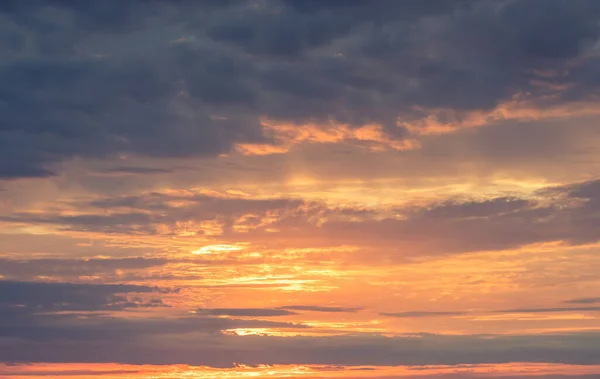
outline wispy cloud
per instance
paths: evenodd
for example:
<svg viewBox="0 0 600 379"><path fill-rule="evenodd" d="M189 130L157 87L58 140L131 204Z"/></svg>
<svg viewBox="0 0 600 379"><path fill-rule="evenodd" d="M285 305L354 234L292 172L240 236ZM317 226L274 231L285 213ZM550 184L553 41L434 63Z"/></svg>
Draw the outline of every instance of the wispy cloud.
<svg viewBox="0 0 600 379"><path fill-rule="evenodd" d="M290 306L285 306L278 308L281 309L297 311L304 311L321 312L330 313L357 312L363 309L362 308L354 307L336 307L328 306L306 305L288 305Z"/></svg>
<svg viewBox="0 0 600 379"><path fill-rule="evenodd" d="M451 311L445 312L447 311L409 311L405 312L383 313L379 313L384 316L402 318L412 318L433 317L445 317L458 316L467 314L467 312Z"/></svg>
<svg viewBox="0 0 600 379"><path fill-rule="evenodd" d="M565 303L574 304L591 304L600 303L600 297L591 297L589 298L579 298L567 300L566 299Z"/></svg>
<svg viewBox="0 0 600 379"><path fill-rule="evenodd" d="M254 308L203 308L198 310L197 308L196 313L201 315L222 316L245 317L264 317L287 316L296 314L297 313L282 309Z"/></svg>
<svg viewBox="0 0 600 379"><path fill-rule="evenodd" d="M501 310L495 312L502 313L543 313L566 312L591 312L600 311L600 306L590 306L588 307L567 307L545 308L520 308Z"/></svg>

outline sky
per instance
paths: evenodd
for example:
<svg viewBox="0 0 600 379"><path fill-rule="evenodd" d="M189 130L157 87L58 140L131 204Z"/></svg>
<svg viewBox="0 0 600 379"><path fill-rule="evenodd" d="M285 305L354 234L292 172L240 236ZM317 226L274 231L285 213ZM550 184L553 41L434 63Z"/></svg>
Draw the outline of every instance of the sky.
<svg viewBox="0 0 600 379"><path fill-rule="evenodd" d="M163 0L0 0L0 378L139 379L193 378L486 379L599 379L600 369L600 0Z"/></svg>

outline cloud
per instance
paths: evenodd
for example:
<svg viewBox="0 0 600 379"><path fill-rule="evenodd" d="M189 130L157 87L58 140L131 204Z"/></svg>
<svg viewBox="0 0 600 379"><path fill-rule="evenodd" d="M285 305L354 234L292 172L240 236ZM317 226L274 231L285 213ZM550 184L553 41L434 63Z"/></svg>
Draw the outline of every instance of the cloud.
<svg viewBox="0 0 600 379"><path fill-rule="evenodd" d="M104 173L111 174L125 174L138 175L161 174L172 173L174 170L160 168L150 167L125 166L124 166L118 166L105 170Z"/></svg>
<svg viewBox="0 0 600 379"><path fill-rule="evenodd" d="M130 367L126 368L120 367L115 367L85 368L84 367L68 368L59 365L55 367L51 365L43 364L39 366L37 365L17 363L5 363L0 366L0 375L7 377L19 377L27 375L33 377L48 377L85 375L94 377L99 376L130 375L141 374L140 367Z"/></svg>
<svg viewBox="0 0 600 379"><path fill-rule="evenodd" d="M420 217L436 219L457 219L493 217L512 212L526 209L536 205L534 202L525 199L500 197L488 200L478 201L460 201L452 200L437 204L428 209L416 209L416 216Z"/></svg>
<svg viewBox="0 0 600 379"><path fill-rule="evenodd" d="M77 158L91 159L133 155L162 158L215 157L232 151L237 146L275 146L261 151L280 151L278 134L264 129L260 121L265 118L289 124L344 124L351 128L374 124L382 126L380 139L399 146L410 136L406 126L433 110L450 109L459 113L491 109L521 93L545 107L592 99L598 87L598 58L593 47L600 33L596 22L600 9L595 1L462 1L405 3L386 0L373 4L269 0L259 7L250 1L131 4L118 8L110 3L90 6L49 1L16 4L2 9L1 47L4 59L0 74L0 163L0 179L54 176L60 163Z"/></svg>
<svg viewBox="0 0 600 379"><path fill-rule="evenodd" d="M600 303L600 297L595 297L597 298L590 297L592 298L582 298L572 299L565 301L565 303L574 304L591 304Z"/></svg>
<svg viewBox="0 0 600 379"><path fill-rule="evenodd" d="M138 339L150 335L198 333L212 334L231 329L246 328L276 328L299 329L309 327L303 324L258 320L242 320L218 317L162 317L134 318L120 317L114 312L133 308L146 308L167 307L159 297L147 297L148 294L170 294L178 291L145 286L128 285L21 282L0 281L0 337L39 341L53 341L70 340L93 344L94 341L123 341L131 338Z"/></svg>
<svg viewBox="0 0 600 379"><path fill-rule="evenodd" d="M458 316L467 314L467 312L461 312L429 311L409 311L407 312L384 313L380 313L381 315L386 316L400 318L413 318L434 317Z"/></svg>
<svg viewBox="0 0 600 379"><path fill-rule="evenodd" d="M191 234L226 241L241 241L271 246L313 247L317 246L348 245L369 249L370 258L399 258L397 251L414 256L511 249L530 244L559 241L572 246L600 241L600 235L596 226L600 204L600 194L596 180L546 188L522 198L512 197L483 198L461 197L428 204L391 208L367 208L355 206L338 207L319 202L284 197L265 199L227 194L184 191L179 194L151 193L142 195L107 198L69 204L73 211L56 213L22 212L0 217L0 221L15 224L37 224L54 226L58 229L101 234L109 233L114 236L128 234L174 236ZM374 255L373 248L379 251Z"/></svg>
<svg viewBox="0 0 600 379"><path fill-rule="evenodd" d="M544 308L522 308L510 309L495 311L498 313L543 313L566 312L591 312L600 311L600 306L591 306L587 307L566 307Z"/></svg>
<svg viewBox="0 0 600 379"><path fill-rule="evenodd" d="M352 313L361 310L361 308L337 307L303 305L292 305L275 308L201 308L196 310L196 313L201 315L218 316L247 317L270 317L296 315L298 314L294 311L306 311L330 313Z"/></svg>
<svg viewBox="0 0 600 379"><path fill-rule="evenodd" d="M314 312L337 313L346 313L344 312L352 313L360 311L363 308L349 307L335 307L327 306L305 305L288 305L290 306L285 306L278 308L280 309L296 311L310 311Z"/></svg>
<svg viewBox="0 0 600 379"><path fill-rule="evenodd" d="M123 343L130 339L137 341L145 337L175 335L184 335L190 333L210 335L218 335L222 332L232 329L257 329L262 330L266 328L307 329L309 326L297 323L279 322L260 320L243 320L215 317L153 317L140 319L117 317L110 317L103 315L89 315L67 314L63 315L43 314L25 317L19 314L9 317L3 314L1 319L0 332L0 337L32 341L44 341L60 344L60 341L79 341L83 344L93 345L98 342L106 342Z"/></svg>
<svg viewBox="0 0 600 379"><path fill-rule="evenodd" d="M76 279L82 276L94 276L101 275L106 278L107 276L116 274L118 270L140 270L153 267L162 266L167 264L167 260L163 258L151 258L135 257L133 258L107 259L50 259L46 258L26 260L0 259L0 273L5 279L32 280L41 276L46 277L59 278L63 279L68 278Z"/></svg>
<svg viewBox="0 0 600 379"><path fill-rule="evenodd" d="M222 316L245 317L267 317L282 316L295 315L295 312L291 312L287 310L281 309L257 308L203 308L195 310L197 314L215 316Z"/></svg>
<svg viewBox="0 0 600 379"><path fill-rule="evenodd" d="M127 298L126 294L136 294L167 293L173 291L168 289L161 289L154 287L125 284L90 284L31 282L24 282L0 280L0 311L50 312L61 311L97 311L120 310L128 308L166 306L158 299L143 300L139 298Z"/></svg>
<svg viewBox="0 0 600 379"><path fill-rule="evenodd" d="M101 362L207 365L215 367L232 367L235 363L251 365L264 364L300 364L364 366L417 365L442 365L523 362L547 362L571 364L598 364L600 360L597 349L599 335L595 332L531 335L435 335L423 334L389 337L367 334L315 337L236 336L207 332L234 325L252 325L260 328L258 321L233 321L217 318L199 318L172 320L148 320L112 321L102 319L84 329L75 328L58 330L53 334L30 333L37 341L12 339L9 346L0 342L0 352L5 360L20 362L77 362L96 363ZM13 335L18 335L19 329L7 329ZM273 324L263 321L265 328ZM202 330L206 333L193 332Z"/></svg>
<svg viewBox="0 0 600 379"><path fill-rule="evenodd" d="M591 332L532 335L442 335L418 334L389 337L367 333L357 333L339 336L240 336L228 334L232 330L247 329L266 330L271 329L300 330L310 328L303 324L258 320L246 320L208 315L160 317L128 317L106 312L125 308L112 305L115 296L130 293L148 294L158 290L151 287L128 285L93 285L62 283L3 282L0 287L0 353L5 360L19 362L117 362L135 364L182 364L232 367L234 363L257 364L395 365L466 364L536 361L575 364L599 364L600 358L597 353L598 333ZM238 309L210 312L222 316L269 316L274 309ZM299 310L315 309L338 312L342 308L303 306L292 306ZM412 312L411 317L423 317L440 313Z"/></svg>
<svg viewBox="0 0 600 379"><path fill-rule="evenodd" d="M220 235L226 230L250 229L258 227L281 214L291 215L311 212L311 204L300 200L288 198L268 199L256 199L230 196L222 194L206 194L190 192L172 195L159 193L99 199L81 204L73 204L79 211L75 214L14 213L8 216L0 216L0 220L11 222L56 225L74 231L86 231L116 234L137 234L154 235L159 234L176 235L185 229L186 234L192 230L199 235L215 233ZM209 231L204 223L208 223L214 230Z"/></svg>

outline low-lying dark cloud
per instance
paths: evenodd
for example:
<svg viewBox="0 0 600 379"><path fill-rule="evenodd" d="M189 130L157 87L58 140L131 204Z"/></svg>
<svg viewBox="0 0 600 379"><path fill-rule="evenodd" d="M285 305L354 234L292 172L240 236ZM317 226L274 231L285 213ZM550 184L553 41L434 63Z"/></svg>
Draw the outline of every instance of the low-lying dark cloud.
<svg viewBox="0 0 600 379"><path fill-rule="evenodd" d="M600 297L591 297L589 298L579 298L567 300L566 299L565 303L572 304L591 304L600 303Z"/></svg>
<svg viewBox="0 0 600 379"><path fill-rule="evenodd" d="M31 333L32 339L12 339L9 345L0 341L0 354L6 361L23 362L115 362L135 364L176 364L207 365L217 367L231 367L235 364L303 364L360 366L365 365L443 365L524 362L544 362L591 365L600 363L600 354L597 348L600 336L596 332L529 335L445 335L420 334L391 337L368 334L358 334L339 336L310 337L239 336L207 332L227 327L250 325L260 328L259 322L254 320L234 322L225 318L158 320L105 320L89 325L87 330L77 328L60 330L53 334L47 331L43 333ZM8 332L17 335L19 329L9 329ZM269 327L269 322L262 321L264 327ZM203 329L202 325L211 325Z"/></svg>
<svg viewBox="0 0 600 379"><path fill-rule="evenodd" d="M70 311L99 311L120 310L128 308L165 306L160 299L143 300L139 295L130 298L126 294L158 294L172 292L172 290L146 286L123 284L85 284L38 282L24 282L0 280L0 311L15 311L32 313L43 312Z"/></svg>
<svg viewBox="0 0 600 379"><path fill-rule="evenodd" d="M565 307L543 308L520 308L501 310L495 312L499 313L546 313L569 312L593 312L600 311L600 306L591 306L587 307Z"/></svg>
<svg viewBox="0 0 600 379"><path fill-rule="evenodd" d="M600 364L600 356L597 349L600 335L596 332L531 335L458 335L452 336L421 334L390 337L367 333L356 333L349 335L313 337L302 336L280 337L262 335L250 336L234 336L229 332L239 329L280 329L297 330L308 329L307 325L256 319L248 320L229 318L233 316L268 316L274 309L230 309L189 316L130 318L117 314L109 315L114 297L122 294L135 293L142 295L156 291L165 292L151 287L128 285L91 285L64 283L38 283L1 281L0 287L0 355L5 361L24 362L114 362L137 364L182 364L232 367L235 363L252 364L398 365L463 364L519 362L549 362L575 364ZM413 318L440 314L442 312L411 312ZM395 317L408 317L399 313Z"/></svg>
<svg viewBox="0 0 600 379"><path fill-rule="evenodd" d="M0 322L0 337L11 338L17 338L23 340L57 342L70 340L92 345L99 341L113 341L121 343L130 339L136 340L151 336L164 336L175 334L184 335L188 333L194 333L214 335L230 329L259 329L270 328L305 329L310 327L299 323L278 322L261 320L242 320L230 318L212 317L179 317L167 318L163 317L137 318L112 317L101 315L60 314L41 314L27 317L1 317Z"/></svg>
<svg viewBox="0 0 600 379"><path fill-rule="evenodd" d="M535 202L528 200L516 198L499 197L490 200L476 201L469 200L465 201L452 200L437 204L428 209L416 209L416 216L427 218L440 219L455 219L478 218L487 218L522 210L535 206Z"/></svg>
<svg viewBox="0 0 600 379"><path fill-rule="evenodd" d="M23 282L0 281L0 337L37 341L79 341L92 344L98 341L120 341L143 338L152 335L182 334L191 333L217 334L229 329L246 328L279 328L296 329L309 328L304 324L258 320L241 320L233 318L211 317L217 314L221 316L223 312L215 312L211 315L201 314L194 316L165 318L161 317L135 318L121 317L111 312L134 308L167 307L159 297L144 298L144 295L172 293L174 290L134 285L126 285ZM243 312L231 311L232 316L241 316Z"/></svg>

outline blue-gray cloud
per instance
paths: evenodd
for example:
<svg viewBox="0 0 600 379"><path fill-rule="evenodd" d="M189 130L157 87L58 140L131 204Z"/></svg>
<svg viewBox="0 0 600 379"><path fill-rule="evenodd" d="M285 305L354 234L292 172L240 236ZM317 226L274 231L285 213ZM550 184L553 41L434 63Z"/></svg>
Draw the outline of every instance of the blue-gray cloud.
<svg viewBox="0 0 600 379"><path fill-rule="evenodd" d="M14 337L8 345L0 343L0 353L5 360L20 362L103 362L206 365L218 367L231 367L235 364L304 364L357 366L362 365L443 365L520 362L545 362L575 364L600 364L600 354L597 349L600 336L596 332L531 335L442 335L419 334L390 337L367 334L319 337L236 336L219 333L223 328L248 327L253 328L286 327L285 323L252 320L244 321L202 317L179 319L115 320L99 319L86 325L76 325L71 329L55 330L39 330L18 338L18 333L26 333L18 329L7 330Z"/></svg>
<svg viewBox="0 0 600 379"><path fill-rule="evenodd" d="M50 282L28 282L0 280L0 312L11 312L15 311L29 313L67 311L97 311L120 310L128 308L164 306L160 299L153 299L145 301L138 297L129 298L127 294L156 294L172 292L174 290L145 286L126 284L85 284Z"/></svg>
<svg viewBox="0 0 600 379"><path fill-rule="evenodd" d="M125 154L162 157L217 156L230 150L236 143L279 143L261 129L259 119L265 117L301 122L335 120L353 125L375 122L383 124L390 139L405 139L407 130L395 122L400 115L404 121L423 116L418 109L449 108L460 110L488 109L518 93L528 93L534 99L552 99L553 103L590 99L598 88L598 63L592 48L598 39L600 7L594 0L446 1L349 3L283 0L267 0L256 7L253 1L133 2L120 6L103 2L91 5L62 1L5 2L0 10L0 52L0 178L53 176L57 163L77 157L102 158ZM568 89L557 93L531 83L536 80L552 85L568 85ZM555 76L540 76L542 72L556 72Z"/></svg>

